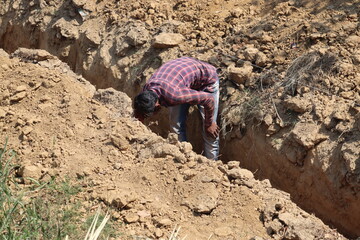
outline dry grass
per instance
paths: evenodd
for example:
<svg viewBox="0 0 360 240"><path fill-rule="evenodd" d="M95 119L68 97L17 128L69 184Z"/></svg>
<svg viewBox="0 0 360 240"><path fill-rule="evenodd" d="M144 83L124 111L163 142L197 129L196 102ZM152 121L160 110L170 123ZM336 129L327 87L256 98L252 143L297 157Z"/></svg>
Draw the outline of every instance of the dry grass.
<svg viewBox="0 0 360 240"><path fill-rule="evenodd" d="M287 70L284 77L269 70L264 71L259 78L259 85L252 87L240 92L239 98L227 103L221 112L222 118L222 131L224 135L232 131L233 126L242 126L254 118L258 117L260 113L264 114L269 113L276 116L282 121L280 114L275 104L274 99L278 98L277 94L284 91L288 94L293 96L299 93L302 87L306 87L311 91L319 91L330 95L331 89L326 85L325 80L336 75L338 71L338 59L336 55L328 53L323 54L317 51L314 51L299 57L294 60ZM264 90L263 82L267 77L272 79L267 82L271 81L272 85L268 85Z"/></svg>
<svg viewBox="0 0 360 240"><path fill-rule="evenodd" d="M296 95L298 88L302 86L306 86L310 88L319 90L329 92L323 82L323 79L335 74L337 71L338 66L337 65L338 60L336 56L328 53L324 54L314 51L296 58L287 70L284 79L281 84L289 94Z"/></svg>
<svg viewBox="0 0 360 240"><path fill-rule="evenodd" d="M224 107L221 113L222 117L221 118L222 132L225 137L228 133L232 131L233 126L237 125L240 126L245 125L249 121L251 121L253 117L258 116L261 111L261 105L264 101L259 93L254 93L250 91L243 91L237 100L228 105Z"/></svg>
<svg viewBox="0 0 360 240"><path fill-rule="evenodd" d="M110 217L110 215L108 214L106 214L99 226L96 229L101 211L101 208L99 207L92 222L84 239L85 240L97 240L105 226ZM69 240L69 237L67 236L66 235L65 240Z"/></svg>

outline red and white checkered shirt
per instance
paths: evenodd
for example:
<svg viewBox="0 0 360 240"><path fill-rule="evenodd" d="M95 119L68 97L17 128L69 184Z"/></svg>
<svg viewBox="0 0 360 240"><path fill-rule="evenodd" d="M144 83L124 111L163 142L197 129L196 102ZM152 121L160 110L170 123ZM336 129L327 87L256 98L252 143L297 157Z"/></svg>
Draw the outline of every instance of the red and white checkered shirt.
<svg viewBox="0 0 360 240"><path fill-rule="evenodd" d="M214 91L211 88L218 78L215 67L207 63L188 57L183 57L168 62L162 65L150 78L144 86L143 91L149 90L154 92L158 95L160 104L165 107L178 105L181 104L200 105L204 106L205 118L205 128L211 125L213 121L214 101L213 97L209 92Z"/></svg>

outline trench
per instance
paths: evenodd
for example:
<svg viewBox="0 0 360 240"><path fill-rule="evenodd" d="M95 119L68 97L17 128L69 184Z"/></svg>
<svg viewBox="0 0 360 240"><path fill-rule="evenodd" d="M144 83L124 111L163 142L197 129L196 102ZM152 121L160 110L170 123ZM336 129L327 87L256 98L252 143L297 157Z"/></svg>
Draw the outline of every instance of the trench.
<svg viewBox="0 0 360 240"><path fill-rule="evenodd" d="M146 44L139 48L135 47L128 49L124 56L120 56L114 53L113 46L106 44L112 39L104 39L100 43L92 41L85 33L80 34L76 40L58 36L60 29L54 29L49 22L48 28L42 28L34 26L26 22L11 22L11 16L7 21L3 20L0 26L0 47L10 54L20 47L46 50L68 64L74 72L81 75L99 89L111 87L126 93L132 98L138 93L142 85L150 75L149 69L154 70L160 66L166 54L172 57L180 53L175 50L157 50ZM350 237L360 236L360 211L356 201L357 197L350 196L346 189L336 189L320 170L308 170L312 167L307 160L302 168L291 163L280 153L271 147L264 133L262 125L254 127L248 127L245 135L240 138L232 137L221 140L221 160L226 161L239 161L241 166L252 171L258 179L269 179L274 187L290 193L292 200L305 210L314 214L330 226L335 228L343 234ZM198 113L194 107L189 114L188 123L189 140L192 144L196 152L201 153L202 147L201 131L195 131L202 128ZM166 109L163 109L158 115L146 122L153 131L164 137L169 133ZM238 129L234 129L230 135L237 136ZM127 65L120 62L124 61L131 61ZM125 58L131 56L130 60Z"/></svg>

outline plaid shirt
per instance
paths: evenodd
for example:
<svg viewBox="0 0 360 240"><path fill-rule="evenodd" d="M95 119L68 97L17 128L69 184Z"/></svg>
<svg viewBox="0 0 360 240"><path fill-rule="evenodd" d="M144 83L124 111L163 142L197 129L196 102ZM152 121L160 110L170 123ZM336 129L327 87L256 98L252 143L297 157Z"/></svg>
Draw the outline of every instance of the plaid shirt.
<svg viewBox="0 0 360 240"><path fill-rule="evenodd" d="M209 127L213 123L214 100L212 96L209 92L213 92L212 86L216 82L218 78L215 67L207 63L188 57L183 57L168 62L164 64L155 72L144 86L143 91L149 90L155 92L158 96L160 105L167 107L182 104L189 104L194 105L198 104L204 106L205 118L205 127Z"/></svg>

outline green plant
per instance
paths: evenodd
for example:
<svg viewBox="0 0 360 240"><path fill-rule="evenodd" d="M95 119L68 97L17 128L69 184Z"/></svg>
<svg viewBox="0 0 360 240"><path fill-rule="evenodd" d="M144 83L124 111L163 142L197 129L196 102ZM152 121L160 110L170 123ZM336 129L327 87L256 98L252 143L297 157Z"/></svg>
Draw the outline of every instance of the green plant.
<svg viewBox="0 0 360 240"><path fill-rule="evenodd" d="M18 207L21 203L17 198L13 196L11 189L9 185L11 180L10 176L14 168L11 162L15 158L16 154L13 150L7 150L7 145L8 141L6 140L4 146L0 151L0 236L7 232L11 231L11 223L13 220L14 213ZM8 236L10 237L13 235L9 232Z"/></svg>
<svg viewBox="0 0 360 240"><path fill-rule="evenodd" d="M16 157L16 152L7 148L7 140L3 148L0 149L0 240L17 239L64 239L68 234L73 239L80 239L84 238L87 229L81 228L83 219L88 216L78 213L81 206L81 202L76 200L75 196L81 192L81 187L73 183L67 178L59 181L52 179L48 182L40 182L32 178L32 183L29 187L16 184L14 171L15 173L16 166L12 163ZM116 236L113 225L109 224L106 228L105 235L108 231L109 235ZM97 238L101 232L97 230ZM108 214L103 218L108 220ZM95 240L96 238L88 238ZM101 229L105 228L102 225Z"/></svg>

